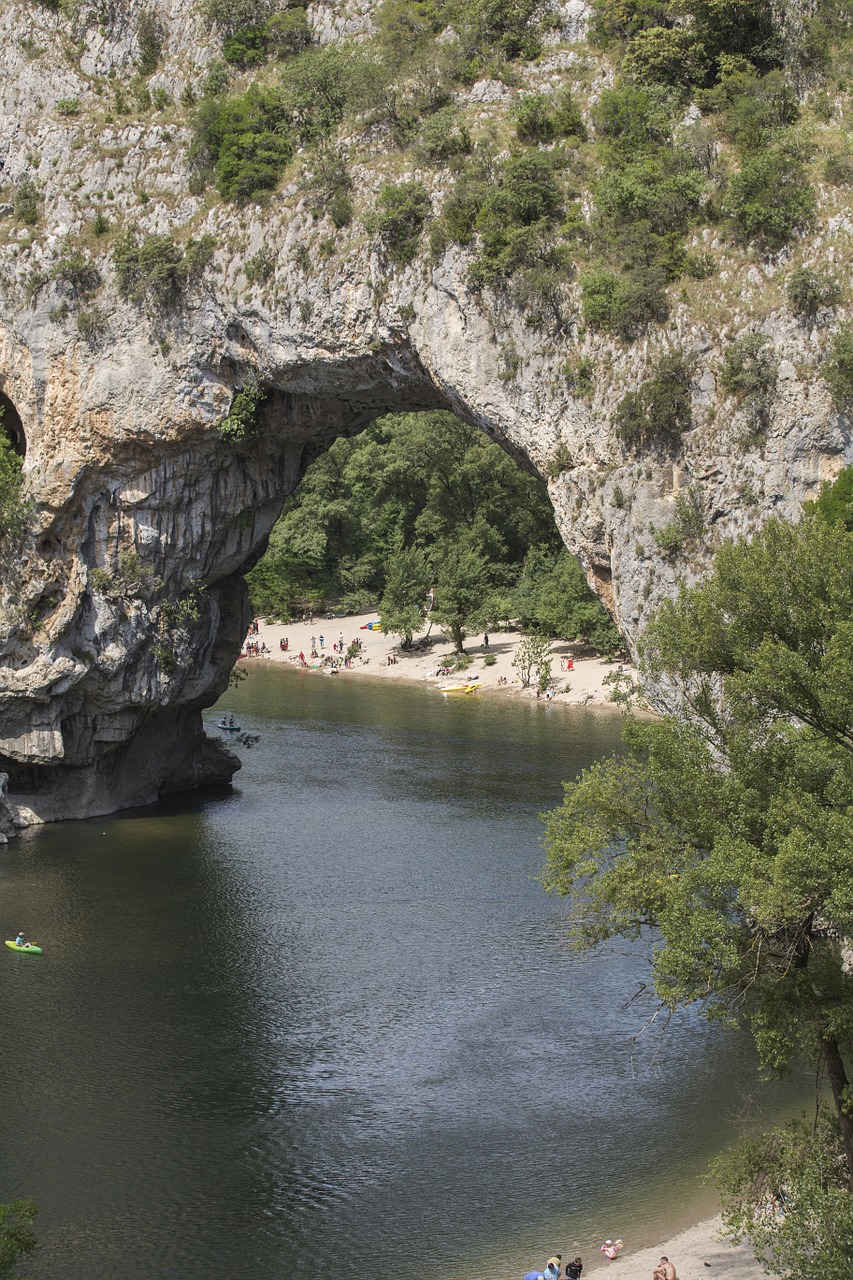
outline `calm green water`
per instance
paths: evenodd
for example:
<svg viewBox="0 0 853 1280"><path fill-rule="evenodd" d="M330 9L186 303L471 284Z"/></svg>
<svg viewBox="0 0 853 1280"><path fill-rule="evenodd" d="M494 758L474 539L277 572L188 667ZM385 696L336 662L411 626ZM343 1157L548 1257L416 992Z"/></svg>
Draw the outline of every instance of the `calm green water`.
<svg viewBox="0 0 853 1280"><path fill-rule="evenodd" d="M709 1155L725 1142L755 1071L745 1043L687 1016L677 1019L665 1040L630 1042L643 1011L622 1006L645 976L641 961L625 954L579 962L561 944L559 909L535 883L541 861L539 812L559 801L561 779L619 745L618 716L487 699L442 699L432 690L260 668L223 704L261 737L227 798L184 800L141 813L32 831L0 853L0 909L6 938L22 927L46 948L44 957L0 956L0 1010L6 1048L0 1068L0 1199L29 1194L41 1206L41 1247L30 1280L309 1279L330 1255L335 1274L369 1280L392 1268L399 1280L510 1279L557 1251L593 1255L606 1234L638 1245L662 1238L707 1207L699 1176Z"/></svg>

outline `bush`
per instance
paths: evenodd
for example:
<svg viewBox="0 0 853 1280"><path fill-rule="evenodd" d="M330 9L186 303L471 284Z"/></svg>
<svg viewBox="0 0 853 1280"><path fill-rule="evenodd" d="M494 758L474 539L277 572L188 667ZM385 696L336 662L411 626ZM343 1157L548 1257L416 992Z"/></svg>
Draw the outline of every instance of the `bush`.
<svg viewBox="0 0 853 1280"><path fill-rule="evenodd" d="M262 247L259 251L247 260L244 267L244 272L249 285L265 284L273 277L275 266L275 257L271 250Z"/></svg>
<svg viewBox="0 0 853 1280"><path fill-rule="evenodd" d="M266 61L268 53L268 37L266 23L243 28L225 38L223 42L223 56L226 62L243 68L262 65Z"/></svg>
<svg viewBox="0 0 853 1280"><path fill-rule="evenodd" d="M796 90L781 71L773 71L760 78L751 67L725 76L713 90L700 96L701 105L721 112L722 134L745 154L765 149L773 134L791 125L799 118L800 110Z"/></svg>
<svg viewBox="0 0 853 1280"><path fill-rule="evenodd" d="M691 364L679 350L661 358L652 377L643 384L638 392L627 394L618 404L615 421L617 436L632 450L658 443L670 447L678 443L682 434L692 427L690 385L692 371Z"/></svg>
<svg viewBox="0 0 853 1280"><path fill-rule="evenodd" d="M575 360L568 360L562 367L562 372L566 379L568 389L574 394L584 399L589 398L593 395L595 390L594 361L586 356Z"/></svg>
<svg viewBox="0 0 853 1280"><path fill-rule="evenodd" d="M116 242L112 256L120 294L138 303L149 301L158 309L165 309L179 303L187 286L197 282L209 263L215 248L215 239L209 235L188 242L184 251L171 237L154 235L146 237L140 244L134 229L127 229Z"/></svg>
<svg viewBox="0 0 853 1280"><path fill-rule="evenodd" d="M412 143L412 149L417 158L432 164L440 164L457 155L465 155L471 152L471 138L468 129L460 119L456 107L447 106L428 116L421 126Z"/></svg>
<svg viewBox="0 0 853 1280"><path fill-rule="evenodd" d="M278 93L252 86L245 95L225 100L208 99L201 104L194 121L194 134L189 156L190 165L197 171L215 176L218 190L225 199L243 202L253 199L276 186L283 170L293 153L287 111Z"/></svg>
<svg viewBox="0 0 853 1280"><path fill-rule="evenodd" d="M585 321L594 329L615 334L626 339L634 338L649 323L666 319L669 310L665 292L666 281L662 272L654 268L633 270L620 275L602 266L589 270L581 275L582 297L582 311Z"/></svg>
<svg viewBox="0 0 853 1280"><path fill-rule="evenodd" d="M404 265L412 260L416 254L424 222L431 211L430 199L422 184L415 182L404 182L397 184L387 184L379 191L377 212L367 222L368 230L379 235L390 260L400 265Z"/></svg>
<svg viewBox="0 0 853 1280"><path fill-rule="evenodd" d="M106 318L100 310L94 308L89 311L82 311L77 315L76 324L79 335L91 346L95 346L107 331L108 326Z"/></svg>
<svg viewBox="0 0 853 1280"><path fill-rule="evenodd" d="M494 174L492 183L480 189L483 202L476 215L475 226L480 236L479 254L472 270L474 283L493 285L507 278L520 268L539 269L552 273L556 282L567 277L569 265L568 249L553 246L552 228L562 212L561 193L555 178L553 157L537 151L523 153L504 162Z"/></svg>
<svg viewBox="0 0 853 1280"><path fill-rule="evenodd" d="M707 61L703 47L688 30L662 27L649 27L637 33L629 44L624 63L625 70L630 77L640 83L682 87L700 83L707 73Z"/></svg>
<svg viewBox="0 0 853 1280"><path fill-rule="evenodd" d="M17 184L12 199L13 207L17 218L26 225L33 226L39 221L39 198L37 189L32 180L25 178Z"/></svg>
<svg viewBox="0 0 853 1280"><path fill-rule="evenodd" d="M731 178L726 204L734 233L741 239L757 241L768 250L778 250L809 225L813 218L816 206L816 199L802 164L785 150L778 148L760 152L745 159L742 168Z"/></svg>
<svg viewBox="0 0 853 1280"><path fill-rule="evenodd" d="M541 50L540 28L534 19L539 0L468 0L462 11L462 17L459 24L463 48L469 61L470 75L474 76L490 60L487 55L512 60L522 57L526 59L536 58Z"/></svg>
<svg viewBox="0 0 853 1280"><path fill-rule="evenodd" d="M671 25L673 18L672 8L668 0L594 0L590 32L594 42L604 47L614 42L626 42L643 30Z"/></svg>
<svg viewBox="0 0 853 1280"><path fill-rule="evenodd" d="M269 17L272 7L271 0L203 0L202 13L209 26L217 25L226 37L244 29L261 24Z"/></svg>
<svg viewBox="0 0 853 1280"><path fill-rule="evenodd" d="M646 87L627 85L616 89L604 90L593 111L593 120L597 134L610 148L633 157L650 146L657 146L670 140L672 129L671 104Z"/></svg>
<svg viewBox="0 0 853 1280"><path fill-rule="evenodd" d="M511 113L519 140L523 142L546 142L551 140L555 133L553 118L548 99L543 93L534 93L523 98L515 107Z"/></svg>
<svg viewBox="0 0 853 1280"><path fill-rule="evenodd" d="M792 311L799 317L814 317L821 308L833 306L840 302L842 291L838 278L825 272L816 272L806 267L800 267L790 275L787 285L787 294Z"/></svg>
<svg viewBox="0 0 853 1280"><path fill-rule="evenodd" d="M254 374L246 380L243 387L235 392L229 411L220 428L223 438L232 443L239 443L257 436L261 426L261 410L268 394Z"/></svg>
<svg viewBox="0 0 853 1280"><path fill-rule="evenodd" d="M96 291L101 285L101 276L96 266L89 257L79 250L67 250L55 265L51 273L52 278L63 286L74 296L86 297Z"/></svg>
<svg viewBox="0 0 853 1280"><path fill-rule="evenodd" d="M64 98L57 101L56 108L58 115L65 117L72 117L80 114L81 104L79 98L74 97L72 98Z"/></svg>
<svg viewBox="0 0 853 1280"><path fill-rule="evenodd" d="M653 532L654 542L666 554L674 554L681 550L686 541L700 538L706 526L699 496L695 488L691 487L678 494L675 504L675 519Z"/></svg>
<svg viewBox="0 0 853 1280"><path fill-rule="evenodd" d="M279 60L294 56L307 48L311 41L311 33L305 8L295 7L271 15L266 24L266 33L270 49Z"/></svg>
<svg viewBox="0 0 853 1280"><path fill-rule="evenodd" d="M828 156L824 163L824 179L831 184L843 186L853 184L853 155L845 153Z"/></svg>
<svg viewBox="0 0 853 1280"><path fill-rule="evenodd" d="M823 372L831 393L834 405L839 410L847 409L853 400L853 323L846 323L840 327L832 339L828 358L824 366Z"/></svg>
<svg viewBox="0 0 853 1280"><path fill-rule="evenodd" d="M766 338L759 334L752 334L734 341L726 348L720 380L721 388L728 394L743 398L765 397L776 386L777 360L769 349Z"/></svg>
<svg viewBox="0 0 853 1280"><path fill-rule="evenodd" d="M147 9L142 9L138 15L136 27L139 52L139 69L142 75L147 76L153 74L159 64L165 39L165 30L161 21L157 14Z"/></svg>

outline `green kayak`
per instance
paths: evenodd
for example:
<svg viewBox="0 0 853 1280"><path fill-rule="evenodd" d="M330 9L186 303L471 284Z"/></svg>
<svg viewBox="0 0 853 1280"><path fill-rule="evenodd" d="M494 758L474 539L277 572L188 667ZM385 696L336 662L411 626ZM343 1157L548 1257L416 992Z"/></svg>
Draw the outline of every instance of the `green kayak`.
<svg viewBox="0 0 853 1280"><path fill-rule="evenodd" d="M27 944L20 946L14 941L6 940L5 945L14 951L23 953L42 954L42 948L34 944Z"/></svg>

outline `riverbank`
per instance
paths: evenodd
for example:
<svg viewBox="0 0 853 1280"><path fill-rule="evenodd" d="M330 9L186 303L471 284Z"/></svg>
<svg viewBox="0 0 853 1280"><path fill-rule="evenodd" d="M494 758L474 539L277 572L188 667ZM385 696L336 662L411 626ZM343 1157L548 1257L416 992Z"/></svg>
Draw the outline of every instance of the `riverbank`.
<svg viewBox="0 0 853 1280"><path fill-rule="evenodd" d="M454 649L435 625L416 636L416 647L409 651L401 649L398 637L369 629L367 624L379 622L376 612L288 625L258 621L258 633L249 638L268 650L263 658L246 657L245 662L272 661L302 669L299 653L303 653L309 669L321 676L323 657L336 658L333 646L343 641L345 648L357 637L364 647L351 668L340 673L346 677L371 677L433 683L436 687L475 679L480 689L502 696L512 695L536 699L535 687L523 688L513 661L523 636L517 631L490 632L487 646L481 633L465 642L465 652L471 663L463 671L448 676L436 674L441 666L453 665ZM558 640L551 643L552 671L547 700L569 705L613 705L605 677L617 671L618 663L595 655L587 646ZM311 659L313 639L319 657ZM282 640L287 640L287 652L280 648Z"/></svg>
<svg viewBox="0 0 853 1280"><path fill-rule="evenodd" d="M663 1255L675 1266L678 1280L773 1280L756 1259L751 1247L746 1242L736 1246L721 1238L721 1218L717 1216L687 1228L660 1245L633 1251L627 1244L623 1254L613 1263L606 1261L602 1253L599 1260L585 1259L584 1275L602 1276L605 1272L616 1280L651 1280L652 1273ZM564 1251L563 1260L567 1261L570 1255Z"/></svg>

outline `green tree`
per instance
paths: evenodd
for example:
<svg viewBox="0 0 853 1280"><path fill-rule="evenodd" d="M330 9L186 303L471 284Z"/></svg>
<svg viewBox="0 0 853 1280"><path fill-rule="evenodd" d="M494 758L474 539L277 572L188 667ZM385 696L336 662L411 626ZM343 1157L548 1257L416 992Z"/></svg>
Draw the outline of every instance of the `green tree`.
<svg viewBox="0 0 853 1280"><path fill-rule="evenodd" d="M532 634L523 637L517 647L516 653L512 660L512 665L518 671L523 689L529 687L535 673L538 691L544 692L550 680L551 666L550 643L544 636Z"/></svg>
<svg viewBox="0 0 853 1280"><path fill-rule="evenodd" d="M782 148L768 148L746 158L741 168L731 179L727 199L727 207L736 235L744 239L757 241L768 250L779 250L812 221L816 207L816 197L801 162Z"/></svg>
<svg viewBox="0 0 853 1280"><path fill-rule="evenodd" d="M0 1204L0 1275L5 1276L13 1273L21 1259L33 1253L37 1245L36 1236L31 1227L38 1212L35 1206L30 1200L16 1200L11 1202Z"/></svg>
<svg viewBox="0 0 853 1280"><path fill-rule="evenodd" d="M427 595L431 580L431 570L424 550L416 546L406 548L401 546L393 551L386 566L385 590L379 605L380 620L384 631L399 635L403 650L411 647L414 633L422 627L425 615Z"/></svg>
<svg viewBox="0 0 853 1280"><path fill-rule="evenodd" d="M445 542L437 547L433 555L433 571L436 593L434 616L452 642L457 653L463 653L466 636L471 630L488 624L490 620L484 616L484 609L495 584L494 567L478 547L474 538Z"/></svg>
<svg viewBox="0 0 853 1280"><path fill-rule="evenodd" d="M825 1107L820 1108L813 1124L796 1120L784 1127L749 1136L715 1162L715 1178L722 1195L723 1219L727 1233L737 1241L747 1235L761 1264L783 1280L848 1280L851 1269L851 1242L853 1238L853 1196L844 1183L845 1156L836 1122Z"/></svg>
<svg viewBox="0 0 853 1280"><path fill-rule="evenodd" d="M753 543L721 548L711 579L664 605L646 634L643 653L645 672L669 711L657 722L628 721L625 758L602 761L566 787L564 806L548 817L546 884L572 902L574 944L591 948L616 935L641 939L649 950L656 994L665 1008L698 1003L708 1016L749 1027L765 1072L783 1075L798 1058L825 1072L844 1159L842 1177L849 1190L853 1184L853 1104L845 1061L853 1050L853 977L844 964L840 941L853 925L853 534L811 512L795 528L773 520Z"/></svg>

